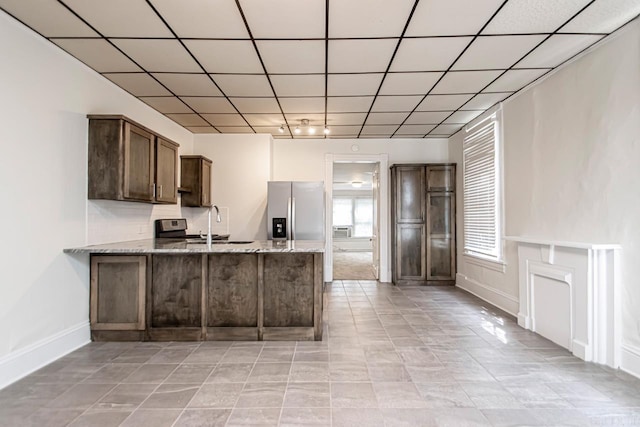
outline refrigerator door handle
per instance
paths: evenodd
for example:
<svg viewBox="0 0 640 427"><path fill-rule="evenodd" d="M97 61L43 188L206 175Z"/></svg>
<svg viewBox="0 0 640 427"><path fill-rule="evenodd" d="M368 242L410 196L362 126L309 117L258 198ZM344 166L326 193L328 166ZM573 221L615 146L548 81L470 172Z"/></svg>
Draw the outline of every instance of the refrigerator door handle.
<svg viewBox="0 0 640 427"><path fill-rule="evenodd" d="M292 233L292 198L290 197L288 198L287 207L287 216L286 231L287 239L291 239Z"/></svg>
<svg viewBox="0 0 640 427"><path fill-rule="evenodd" d="M291 220L292 224L291 228L292 232L292 241L296 239L295 233L296 234L295 226L296 214L296 204L295 197L292 197L292 201Z"/></svg>

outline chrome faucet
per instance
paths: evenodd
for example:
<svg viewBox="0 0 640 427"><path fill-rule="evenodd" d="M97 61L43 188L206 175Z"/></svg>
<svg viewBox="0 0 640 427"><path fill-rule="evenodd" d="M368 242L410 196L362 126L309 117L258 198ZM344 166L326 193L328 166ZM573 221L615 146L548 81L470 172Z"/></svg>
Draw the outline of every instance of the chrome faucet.
<svg viewBox="0 0 640 427"><path fill-rule="evenodd" d="M207 245L211 245L212 243L212 209L215 209L216 213L216 222L219 223L221 222L221 218L219 209L216 205L212 205L212 206L208 208L208 229L206 241Z"/></svg>

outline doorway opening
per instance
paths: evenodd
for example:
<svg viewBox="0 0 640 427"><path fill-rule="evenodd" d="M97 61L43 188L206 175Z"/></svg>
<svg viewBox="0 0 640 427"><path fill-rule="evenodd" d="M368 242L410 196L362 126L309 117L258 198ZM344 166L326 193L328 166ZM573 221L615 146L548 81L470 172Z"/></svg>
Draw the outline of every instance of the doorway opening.
<svg viewBox="0 0 640 427"><path fill-rule="evenodd" d="M376 162L361 162L337 161L333 163L332 202L332 222L331 227L333 270L333 280L378 280L380 268L379 241L379 172L380 164Z"/></svg>

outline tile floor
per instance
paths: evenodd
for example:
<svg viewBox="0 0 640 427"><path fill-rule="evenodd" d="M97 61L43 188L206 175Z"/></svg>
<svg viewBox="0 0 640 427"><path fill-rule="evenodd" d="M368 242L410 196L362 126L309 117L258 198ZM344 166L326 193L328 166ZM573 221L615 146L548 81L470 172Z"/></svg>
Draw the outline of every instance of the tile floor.
<svg viewBox="0 0 640 427"><path fill-rule="evenodd" d="M450 287L399 288L371 281L337 281L326 287L325 338L322 342L91 343L0 392L0 425L5 426L232 426L260 425L274 426L640 426L640 381L626 374L578 360L549 341L519 328L512 319L467 293Z"/></svg>

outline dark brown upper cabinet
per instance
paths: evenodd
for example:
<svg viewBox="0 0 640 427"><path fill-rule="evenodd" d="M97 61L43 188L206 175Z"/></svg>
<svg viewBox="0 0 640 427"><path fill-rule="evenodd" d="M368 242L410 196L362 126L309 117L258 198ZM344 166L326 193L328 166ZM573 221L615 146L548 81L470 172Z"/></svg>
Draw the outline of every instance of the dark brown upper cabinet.
<svg viewBox="0 0 640 427"><path fill-rule="evenodd" d="M173 204L177 203L177 162L179 145L161 136L123 116L89 115L88 185L88 198Z"/></svg>
<svg viewBox="0 0 640 427"><path fill-rule="evenodd" d="M205 157L198 155L191 155L187 156L180 156L181 166L181 206L190 207L209 207L212 205L211 196L211 173L212 161Z"/></svg>

